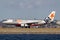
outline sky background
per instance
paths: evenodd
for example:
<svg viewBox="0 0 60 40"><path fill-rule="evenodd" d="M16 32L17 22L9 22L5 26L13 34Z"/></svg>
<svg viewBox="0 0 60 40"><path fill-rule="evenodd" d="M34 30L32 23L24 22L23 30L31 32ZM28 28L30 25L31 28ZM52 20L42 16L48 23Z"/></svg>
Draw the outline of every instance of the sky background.
<svg viewBox="0 0 60 40"><path fill-rule="evenodd" d="M56 11L56 14L55 19L60 20L60 0L0 0L0 19L5 19L9 18L18 19L16 18L25 19L35 19L33 18L39 19L43 19L49 15L51 13L49 12Z"/></svg>

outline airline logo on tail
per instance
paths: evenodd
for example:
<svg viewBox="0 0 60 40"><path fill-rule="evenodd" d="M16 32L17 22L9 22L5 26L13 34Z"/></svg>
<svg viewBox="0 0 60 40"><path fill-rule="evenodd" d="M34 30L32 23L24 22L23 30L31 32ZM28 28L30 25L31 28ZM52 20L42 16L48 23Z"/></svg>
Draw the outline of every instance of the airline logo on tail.
<svg viewBox="0 0 60 40"><path fill-rule="evenodd" d="M52 20L50 21L53 21L55 16L55 11L52 11L48 17Z"/></svg>

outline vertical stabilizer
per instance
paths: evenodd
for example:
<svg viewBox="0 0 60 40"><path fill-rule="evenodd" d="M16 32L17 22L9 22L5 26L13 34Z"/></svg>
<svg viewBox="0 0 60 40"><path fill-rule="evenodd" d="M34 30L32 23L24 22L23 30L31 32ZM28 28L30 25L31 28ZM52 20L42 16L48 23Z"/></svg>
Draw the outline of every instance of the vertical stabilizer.
<svg viewBox="0 0 60 40"><path fill-rule="evenodd" d="M50 21L53 21L55 17L55 11L52 11L48 17L52 20Z"/></svg>

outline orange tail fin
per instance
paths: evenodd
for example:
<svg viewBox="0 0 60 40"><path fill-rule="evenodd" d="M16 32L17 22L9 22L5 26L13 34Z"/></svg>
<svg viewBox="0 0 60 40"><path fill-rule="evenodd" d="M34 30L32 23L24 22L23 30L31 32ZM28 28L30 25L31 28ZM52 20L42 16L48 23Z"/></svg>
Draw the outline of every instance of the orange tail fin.
<svg viewBox="0 0 60 40"><path fill-rule="evenodd" d="M48 17L52 20L50 21L53 21L55 17L55 11L52 11Z"/></svg>

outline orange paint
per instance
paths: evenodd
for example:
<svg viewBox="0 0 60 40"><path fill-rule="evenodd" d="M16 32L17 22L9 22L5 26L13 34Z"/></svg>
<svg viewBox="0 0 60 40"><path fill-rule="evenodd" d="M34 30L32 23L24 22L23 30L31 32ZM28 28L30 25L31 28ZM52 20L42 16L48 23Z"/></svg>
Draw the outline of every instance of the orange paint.
<svg viewBox="0 0 60 40"><path fill-rule="evenodd" d="M52 20L53 19L55 15L54 14L53 12L50 16Z"/></svg>
<svg viewBox="0 0 60 40"><path fill-rule="evenodd" d="M18 23L22 22L22 20L17 20Z"/></svg>

